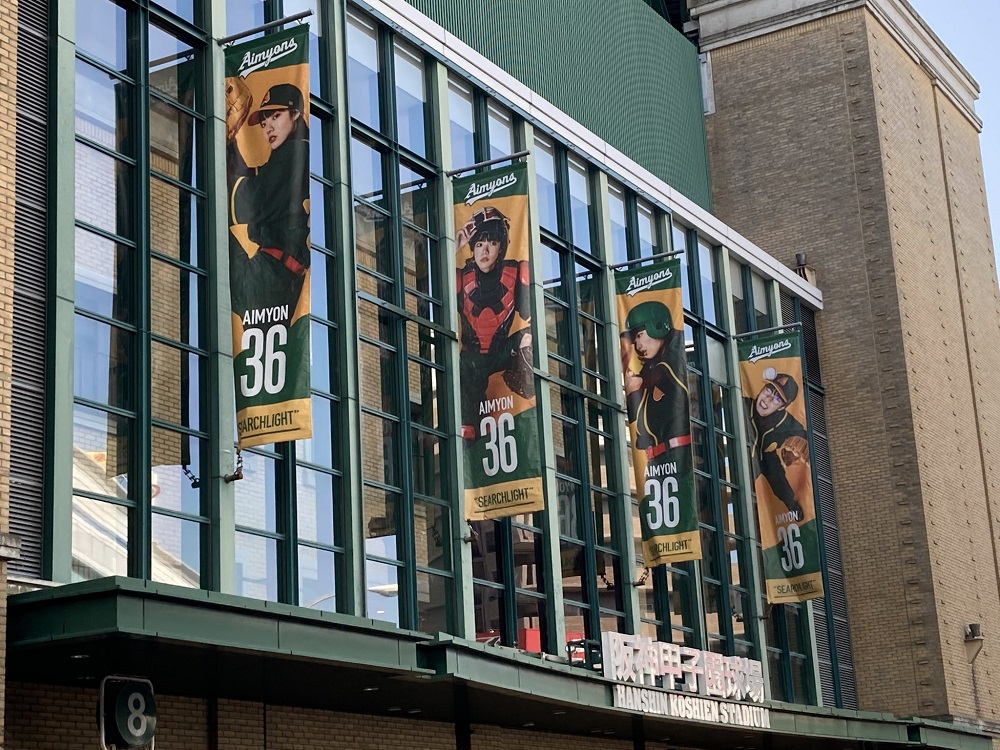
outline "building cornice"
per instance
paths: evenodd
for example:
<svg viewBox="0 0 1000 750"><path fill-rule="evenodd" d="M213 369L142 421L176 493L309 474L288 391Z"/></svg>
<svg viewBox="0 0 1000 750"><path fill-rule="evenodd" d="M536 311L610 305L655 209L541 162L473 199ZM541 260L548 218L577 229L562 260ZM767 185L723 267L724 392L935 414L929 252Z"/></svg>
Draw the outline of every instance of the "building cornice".
<svg viewBox="0 0 1000 750"><path fill-rule="evenodd" d="M975 101L979 98L980 88L973 78L906 0L787 0L780 4L788 9L776 14L774 0L711 0L691 8L692 17L699 23L701 51L708 52L847 11L862 8L869 11L905 51L927 74L931 80L960 111L978 131L982 131L982 121L975 112Z"/></svg>

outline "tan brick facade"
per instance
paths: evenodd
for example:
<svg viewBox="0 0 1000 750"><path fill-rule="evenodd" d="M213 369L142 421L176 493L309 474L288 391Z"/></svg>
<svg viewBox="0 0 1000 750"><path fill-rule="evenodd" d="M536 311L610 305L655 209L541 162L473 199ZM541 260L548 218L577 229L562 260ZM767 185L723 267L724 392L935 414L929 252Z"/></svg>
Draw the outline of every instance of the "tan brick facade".
<svg viewBox="0 0 1000 750"><path fill-rule="evenodd" d="M915 715L976 717L993 723L1000 719L1000 699L985 687L1000 671L1000 652L988 636L974 669L967 663L963 635L967 623L1000 623L995 543L997 426L1000 408L990 396L1000 388L1000 308L976 129L870 11L858 8L711 51L716 112L707 118L716 212L723 220L790 266L802 251L817 272L826 307L817 319L853 641L861 707Z"/></svg>

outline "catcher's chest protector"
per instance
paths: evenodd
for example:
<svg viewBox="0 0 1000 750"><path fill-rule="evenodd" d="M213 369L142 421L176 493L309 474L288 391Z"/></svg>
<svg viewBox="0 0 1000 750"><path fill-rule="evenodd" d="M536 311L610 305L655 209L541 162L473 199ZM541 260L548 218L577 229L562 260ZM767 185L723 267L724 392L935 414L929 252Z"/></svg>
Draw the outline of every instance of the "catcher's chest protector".
<svg viewBox="0 0 1000 750"><path fill-rule="evenodd" d="M475 268L464 270L462 279L463 297L463 314L473 330L481 353L486 354L490 352L498 332L505 335L512 321L515 302L515 290L518 278L518 264L505 265L501 272L500 283L502 294L496 302L486 306L476 293L479 286L477 281ZM473 300L474 295L478 300Z"/></svg>

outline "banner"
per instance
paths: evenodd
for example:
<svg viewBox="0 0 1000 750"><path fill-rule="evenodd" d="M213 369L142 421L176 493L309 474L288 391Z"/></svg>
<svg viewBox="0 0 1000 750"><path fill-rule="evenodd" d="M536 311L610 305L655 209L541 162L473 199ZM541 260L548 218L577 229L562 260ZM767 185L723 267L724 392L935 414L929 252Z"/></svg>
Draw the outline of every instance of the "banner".
<svg viewBox="0 0 1000 750"><path fill-rule="evenodd" d="M641 498L639 506L644 561L647 566L701 559L702 555L693 474L680 261L673 258L658 263L617 271L615 276L625 397L636 484Z"/></svg>
<svg viewBox="0 0 1000 750"><path fill-rule="evenodd" d="M808 437L801 360L801 338L798 330L785 333L741 340L738 344L742 392L747 409L752 461L768 601L772 604L803 601L823 596L819 541L811 474L811 457Z"/></svg>
<svg viewBox="0 0 1000 750"><path fill-rule="evenodd" d="M225 68L230 278L238 440L240 448L311 437L309 314L310 310L309 165L309 109L308 28L304 25L227 48Z"/></svg>
<svg viewBox="0 0 1000 750"><path fill-rule="evenodd" d="M542 510L544 502L533 368L533 339L531 313L530 254L526 165L520 163L452 181L456 233L456 283L460 346L461 433L465 444L465 513L467 520L480 521Z"/></svg>

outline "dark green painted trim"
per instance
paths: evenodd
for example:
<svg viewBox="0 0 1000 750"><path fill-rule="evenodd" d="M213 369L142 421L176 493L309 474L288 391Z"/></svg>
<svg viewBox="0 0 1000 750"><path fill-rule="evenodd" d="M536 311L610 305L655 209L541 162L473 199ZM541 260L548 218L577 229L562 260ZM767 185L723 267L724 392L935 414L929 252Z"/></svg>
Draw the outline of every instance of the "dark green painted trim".
<svg viewBox="0 0 1000 750"><path fill-rule="evenodd" d="M195 645L235 648L253 652L278 654L350 664L426 672L418 663L416 644L427 636L402 630L382 622L269 602L257 601L220 593L181 588L124 578L106 578L23 594L10 599L9 648L14 649L102 636L122 635L162 639Z"/></svg>

